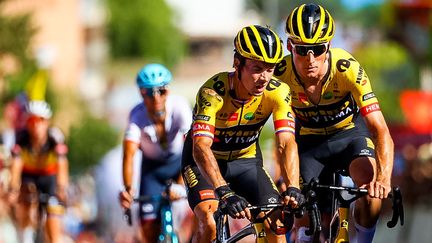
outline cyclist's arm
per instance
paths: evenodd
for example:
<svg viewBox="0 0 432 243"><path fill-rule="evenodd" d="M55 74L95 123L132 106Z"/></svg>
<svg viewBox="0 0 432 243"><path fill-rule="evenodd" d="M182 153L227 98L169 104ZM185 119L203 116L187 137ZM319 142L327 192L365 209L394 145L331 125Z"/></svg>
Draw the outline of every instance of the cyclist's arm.
<svg viewBox="0 0 432 243"><path fill-rule="evenodd" d="M386 123L381 111L377 110L366 115L364 119L369 130L376 148L377 174L376 181L383 184L386 188L385 196L386 198L391 189L390 187L393 164L394 152L394 144L390 134Z"/></svg>
<svg viewBox="0 0 432 243"><path fill-rule="evenodd" d="M123 145L123 161L122 165L123 177L123 183L125 187L125 188L129 193L132 188L133 168L133 159L139 145L136 143L132 141L126 140L124 140Z"/></svg>
<svg viewBox="0 0 432 243"><path fill-rule="evenodd" d="M297 143L296 145L294 134L290 132L281 132L276 134L276 160L279 164L280 168L280 172L285 182L287 187L294 187L299 188L299 160L297 150Z"/></svg>
<svg viewBox="0 0 432 243"><path fill-rule="evenodd" d="M194 159L198 166L200 170L208 181L212 184L215 189L221 186L227 185L227 183L222 176L216 159L213 154L211 147L213 140L212 138L203 136L198 136L193 138L193 155Z"/></svg>
<svg viewBox="0 0 432 243"><path fill-rule="evenodd" d="M21 184L21 175L23 167L23 162L20 156L16 154L15 153L12 157L10 170L11 176L10 181L10 185L9 190L13 192L19 192Z"/></svg>
<svg viewBox="0 0 432 243"><path fill-rule="evenodd" d="M66 155L62 155L58 156L58 173L56 179L57 177L57 186L59 190L66 190L69 184L69 163L67 158Z"/></svg>
<svg viewBox="0 0 432 243"><path fill-rule="evenodd" d="M66 190L69 184L69 162L67 157L67 153L68 149L66 145L62 143L58 144L57 143L56 149L58 164L58 172L56 177L58 190L62 191Z"/></svg>

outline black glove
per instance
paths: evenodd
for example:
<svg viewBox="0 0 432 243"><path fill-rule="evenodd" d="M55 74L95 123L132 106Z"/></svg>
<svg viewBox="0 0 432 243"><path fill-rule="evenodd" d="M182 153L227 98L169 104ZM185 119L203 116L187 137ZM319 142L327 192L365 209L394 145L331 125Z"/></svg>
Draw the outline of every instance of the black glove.
<svg viewBox="0 0 432 243"><path fill-rule="evenodd" d="M226 185L216 188L215 191L221 202L221 206L225 208L224 212L228 213L232 218L237 218L235 214L239 213L245 209L249 204L243 197L237 195Z"/></svg>
<svg viewBox="0 0 432 243"><path fill-rule="evenodd" d="M287 196L292 197L297 201L299 206L303 205L305 202L305 198L303 194L302 195L301 190L295 187L288 187L286 191L285 191L281 194L283 198L284 197Z"/></svg>

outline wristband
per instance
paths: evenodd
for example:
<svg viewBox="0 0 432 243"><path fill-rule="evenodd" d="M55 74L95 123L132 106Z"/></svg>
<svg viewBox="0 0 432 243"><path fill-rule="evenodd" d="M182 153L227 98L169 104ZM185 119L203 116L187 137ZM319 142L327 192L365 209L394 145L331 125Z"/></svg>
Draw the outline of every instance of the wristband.
<svg viewBox="0 0 432 243"><path fill-rule="evenodd" d="M217 188L215 190L216 193L219 198L219 199L224 200L229 197L234 195L235 193L230 189L228 185L224 185Z"/></svg>

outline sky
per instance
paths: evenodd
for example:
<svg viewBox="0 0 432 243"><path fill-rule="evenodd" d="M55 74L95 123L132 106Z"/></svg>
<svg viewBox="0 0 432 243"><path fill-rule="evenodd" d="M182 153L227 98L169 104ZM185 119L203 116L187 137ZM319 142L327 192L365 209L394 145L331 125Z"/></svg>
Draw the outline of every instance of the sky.
<svg viewBox="0 0 432 243"><path fill-rule="evenodd" d="M380 4L384 2L384 0L342 0L343 4L347 5L346 6L351 8L354 9L367 5L372 4Z"/></svg>

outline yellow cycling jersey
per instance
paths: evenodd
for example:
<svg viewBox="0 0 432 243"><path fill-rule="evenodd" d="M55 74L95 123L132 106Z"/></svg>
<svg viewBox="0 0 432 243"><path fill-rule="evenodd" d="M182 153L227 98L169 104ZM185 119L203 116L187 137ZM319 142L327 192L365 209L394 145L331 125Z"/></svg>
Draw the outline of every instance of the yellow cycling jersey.
<svg viewBox="0 0 432 243"><path fill-rule="evenodd" d="M202 136L206 136L213 139L212 149L213 153L217 159L228 160L243 158L253 158L260 156L257 144L261 130L270 116L273 115L273 120L275 132L294 132L294 119L292 115L289 87L285 84L274 78L270 81L265 90L261 96L254 96L250 99L246 101L239 101L234 98L233 92L232 77L233 73L223 72L215 75L203 84L198 92L194 109L194 117L192 131L193 137Z"/></svg>
<svg viewBox="0 0 432 243"><path fill-rule="evenodd" d="M67 152L68 148L59 138L59 134L54 134L61 132L57 129L51 128L48 133L48 139L39 152L34 151L31 144L30 133L25 129L18 132L16 136L16 143L12 149L12 156L18 156L22 159L23 163L23 167L22 171L27 174L41 176L53 175L57 174L58 170L58 166L59 156L65 156Z"/></svg>
<svg viewBox="0 0 432 243"><path fill-rule="evenodd" d="M369 78L364 70L351 54L342 49L335 48L331 48L329 61L330 65L326 78L321 91L321 97L318 104L311 103L308 98L298 76L293 67L292 56L288 55L279 63L275 70L274 75L281 80L289 85L291 90L292 106L293 111L296 117L296 121L299 128L299 135L309 135L307 134L322 135L331 134L343 130L355 127L354 121L359 112L364 116L374 111L380 110L377 98L372 90Z"/></svg>

